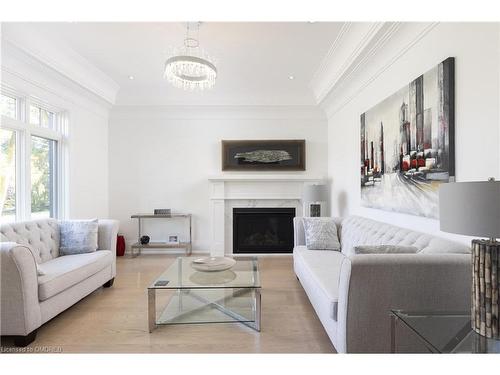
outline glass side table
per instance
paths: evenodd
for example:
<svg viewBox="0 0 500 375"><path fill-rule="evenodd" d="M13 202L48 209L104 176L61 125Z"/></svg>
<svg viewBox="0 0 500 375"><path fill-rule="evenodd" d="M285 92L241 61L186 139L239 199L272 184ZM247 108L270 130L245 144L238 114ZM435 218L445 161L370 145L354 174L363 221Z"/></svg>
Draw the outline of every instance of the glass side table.
<svg viewBox="0 0 500 375"><path fill-rule="evenodd" d="M398 310L391 310L390 314L391 318L391 353L397 353L397 344L396 329L398 324L402 324L405 327L432 353L500 353L500 340L489 339L478 334L472 330L470 320L470 313L466 312L414 312Z"/></svg>

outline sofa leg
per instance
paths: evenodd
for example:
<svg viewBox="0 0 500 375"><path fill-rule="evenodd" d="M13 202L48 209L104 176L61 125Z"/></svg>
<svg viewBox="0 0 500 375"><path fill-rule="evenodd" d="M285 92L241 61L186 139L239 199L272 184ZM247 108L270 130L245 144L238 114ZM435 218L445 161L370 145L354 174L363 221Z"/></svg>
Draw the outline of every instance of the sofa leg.
<svg viewBox="0 0 500 375"><path fill-rule="evenodd" d="M103 285L104 288L108 288L112 286L113 286L114 282L114 278L111 279L107 282L104 284Z"/></svg>
<svg viewBox="0 0 500 375"><path fill-rule="evenodd" d="M13 336L14 341L14 345L17 347L25 347L31 343L36 339L37 332L36 328L34 331L25 336Z"/></svg>

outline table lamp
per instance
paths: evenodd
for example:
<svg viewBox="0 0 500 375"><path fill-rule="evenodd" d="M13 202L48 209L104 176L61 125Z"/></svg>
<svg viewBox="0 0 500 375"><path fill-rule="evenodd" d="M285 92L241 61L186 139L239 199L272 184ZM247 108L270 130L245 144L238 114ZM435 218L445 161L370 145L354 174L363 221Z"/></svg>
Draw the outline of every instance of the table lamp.
<svg viewBox="0 0 500 375"><path fill-rule="evenodd" d="M304 188L303 194L304 212L304 216L315 217L319 217L325 214L326 208L326 203L328 200L328 194L327 185L321 184L314 184L312 185L305 185Z"/></svg>
<svg viewBox="0 0 500 375"><path fill-rule="evenodd" d="M472 239L472 279L473 277L471 308L471 324L474 331L489 338L500 338L499 328L500 252L500 244L497 240L500 236L500 182L490 177L489 181L479 182L463 182L442 184L439 191L440 230L447 232L465 235L482 237L488 239Z"/></svg>

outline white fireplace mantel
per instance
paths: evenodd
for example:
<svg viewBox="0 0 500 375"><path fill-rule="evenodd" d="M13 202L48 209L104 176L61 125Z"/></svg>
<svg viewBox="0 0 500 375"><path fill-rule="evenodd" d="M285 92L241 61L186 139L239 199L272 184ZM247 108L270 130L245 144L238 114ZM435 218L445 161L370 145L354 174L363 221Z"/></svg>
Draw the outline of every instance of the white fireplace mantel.
<svg viewBox="0 0 500 375"><path fill-rule="evenodd" d="M295 182L297 181L315 183L320 182L324 182L326 178L313 178L294 175L279 175L271 174L273 175L240 174L228 175L212 176L207 179L212 182L225 181L258 181L262 182L285 181Z"/></svg>
<svg viewBox="0 0 500 375"><path fill-rule="evenodd" d="M326 183L326 178L314 178L297 175L243 174L226 175L209 177L210 192L211 250L211 256L217 256L232 255L232 209L236 207L295 207L297 216L302 216L302 206L301 202L304 185L319 183Z"/></svg>

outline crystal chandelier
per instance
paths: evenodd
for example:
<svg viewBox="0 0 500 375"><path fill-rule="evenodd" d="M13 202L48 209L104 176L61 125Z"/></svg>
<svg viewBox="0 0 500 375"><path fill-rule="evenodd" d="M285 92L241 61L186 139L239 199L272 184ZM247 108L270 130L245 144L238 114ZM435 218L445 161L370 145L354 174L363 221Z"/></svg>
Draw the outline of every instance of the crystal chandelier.
<svg viewBox="0 0 500 375"><path fill-rule="evenodd" d="M199 45L198 35L200 23L198 21L197 25L197 37L191 36L191 26L187 24L186 36L182 47L175 49L171 57L166 60L165 64L164 77L176 87L186 90L199 91L212 88L214 86L217 75L217 70L215 64L211 60L209 56Z"/></svg>

